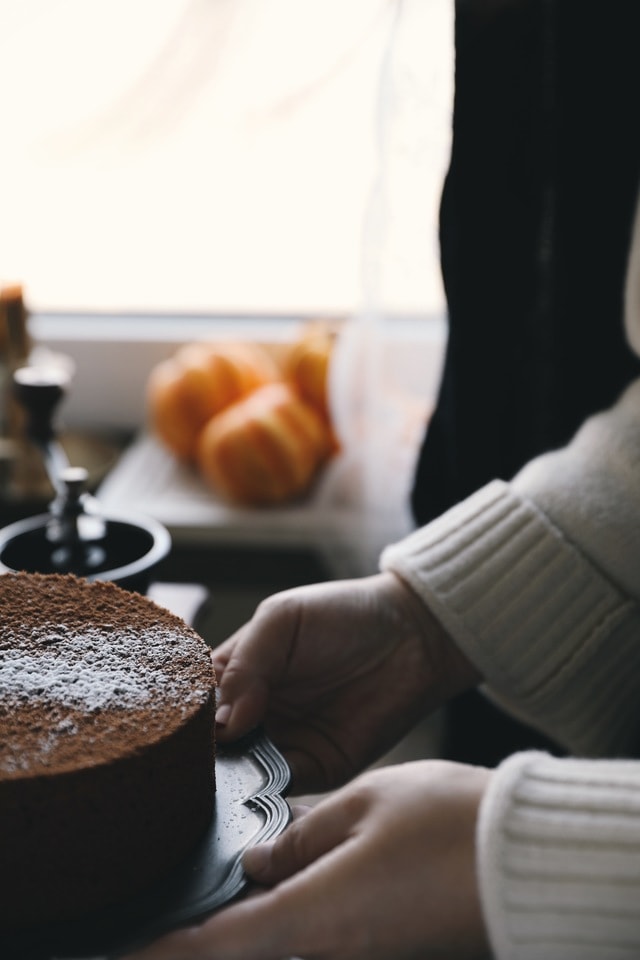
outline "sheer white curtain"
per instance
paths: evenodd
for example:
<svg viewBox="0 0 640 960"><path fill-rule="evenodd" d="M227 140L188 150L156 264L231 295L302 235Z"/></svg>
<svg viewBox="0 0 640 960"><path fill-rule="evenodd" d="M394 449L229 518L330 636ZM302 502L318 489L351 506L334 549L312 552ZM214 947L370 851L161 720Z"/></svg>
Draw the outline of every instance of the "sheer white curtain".
<svg viewBox="0 0 640 960"><path fill-rule="evenodd" d="M0 157L0 280L23 282L34 306L181 311L350 310L360 302L361 226L378 160L376 121L379 74L392 31L398 0L4 0L0 6L0 111L4 145ZM448 5L449 0L422 0L426 8Z"/></svg>
<svg viewBox="0 0 640 960"><path fill-rule="evenodd" d="M362 303L340 342L332 373L333 413L344 441L344 454L326 480L331 498L343 494L360 513L359 536L353 546L362 572L373 572L381 547L412 529L409 498L416 457L437 391L446 334L444 298L439 267L437 217L441 191L449 156L453 89L453 4L439 0L404 0L395 6L395 20L381 71L378 107L378 167L366 212L362 251ZM406 340L398 329L398 313L418 311L420 323L411 325Z"/></svg>

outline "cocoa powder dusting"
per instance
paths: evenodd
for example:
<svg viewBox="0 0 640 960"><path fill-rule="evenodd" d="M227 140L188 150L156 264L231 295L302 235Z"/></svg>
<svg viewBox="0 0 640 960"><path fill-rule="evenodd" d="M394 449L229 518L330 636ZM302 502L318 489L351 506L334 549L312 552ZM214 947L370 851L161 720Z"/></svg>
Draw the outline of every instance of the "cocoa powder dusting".
<svg viewBox="0 0 640 960"><path fill-rule="evenodd" d="M0 576L0 778L11 778L99 763L135 751L136 747L166 735L213 695L215 680L208 647L196 633L175 615L142 596L103 582L92 583L70 575L8 574Z"/></svg>

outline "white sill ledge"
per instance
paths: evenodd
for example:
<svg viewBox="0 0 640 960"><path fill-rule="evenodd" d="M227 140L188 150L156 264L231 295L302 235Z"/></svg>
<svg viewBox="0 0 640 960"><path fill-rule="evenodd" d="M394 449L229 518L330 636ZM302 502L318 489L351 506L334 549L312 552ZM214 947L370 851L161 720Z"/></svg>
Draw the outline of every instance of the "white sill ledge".
<svg viewBox="0 0 640 960"><path fill-rule="evenodd" d="M206 316L34 313L29 320L29 329L36 343L73 358L76 370L70 391L60 410L65 426L74 429L136 430L144 424L145 388L148 375L154 365L172 354L183 343L201 339L246 339L269 343L283 342L293 337L302 323L311 317L303 315L273 316L225 315ZM410 390L413 378L418 394L424 394L424 379L433 380L439 370L446 329L444 315L419 316L398 316L385 321L382 329L389 346L389 360L407 370L406 383Z"/></svg>

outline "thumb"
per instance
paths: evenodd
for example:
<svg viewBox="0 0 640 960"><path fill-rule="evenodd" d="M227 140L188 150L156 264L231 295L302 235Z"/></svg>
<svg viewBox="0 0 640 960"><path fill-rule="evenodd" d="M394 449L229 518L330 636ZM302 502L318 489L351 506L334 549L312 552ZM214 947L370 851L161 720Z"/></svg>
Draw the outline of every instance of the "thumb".
<svg viewBox="0 0 640 960"><path fill-rule="evenodd" d="M248 848L243 855L242 862L245 872L256 882L265 886L275 885L299 872L341 844L351 835L353 826L353 808L330 797L296 817L282 834L274 840Z"/></svg>
<svg viewBox="0 0 640 960"><path fill-rule="evenodd" d="M231 742L252 730L262 722L268 705L271 687L281 678L287 663L290 643L286 640L287 632L280 629L273 619L262 616L258 613L213 653L213 660L219 682L216 722L221 741Z"/></svg>
<svg viewBox="0 0 640 960"><path fill-rule="evenodd" d="M231 742L241 737L257 727L263 720L268 701L268 688L265 682L258 678L242 678L242 690L234 695L233 689L230 684L220 685L218 695L218 703L215 716L216 724L216 737L221 742Z"/></svg>

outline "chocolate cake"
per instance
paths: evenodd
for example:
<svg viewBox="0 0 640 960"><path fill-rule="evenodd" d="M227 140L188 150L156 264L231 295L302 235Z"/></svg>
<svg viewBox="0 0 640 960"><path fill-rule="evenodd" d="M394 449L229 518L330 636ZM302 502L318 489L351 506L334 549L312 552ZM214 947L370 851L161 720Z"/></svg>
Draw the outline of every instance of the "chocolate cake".
<svg viewBox="0 0 640 960"><path fill-rule="evenodd" d="M147 598L107 583L93 583L68 575L7 574L0 576L0 932L73 919L128 898L173 868L199 840L212 816L214 797L214 671L207 645L185 622Z"/></svg>

